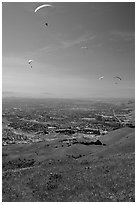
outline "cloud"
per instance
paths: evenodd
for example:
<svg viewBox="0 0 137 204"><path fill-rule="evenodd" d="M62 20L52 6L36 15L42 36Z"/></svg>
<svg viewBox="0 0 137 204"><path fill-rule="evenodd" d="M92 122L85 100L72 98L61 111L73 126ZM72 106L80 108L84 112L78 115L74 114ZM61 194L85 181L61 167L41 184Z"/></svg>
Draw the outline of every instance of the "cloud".
<svg viewBox="0 0 137 204"><path fill-rule="evenodd" d="M125 42L127 42L135 40L135 33L133 32L117 31L111 31L110 34L110 40L115 41L121 41L121 40Z"/></svg>
<svg viewBox="0 0 137 204"><path fill-rule="evenodd" d="M74 40L70 40L64 41L62 43L62 48L67 48L77 45L81 44L79 43L90 41L96 38L96 36L95 35L87 34L85 35L84 35Z"/></svg>
<svg viewBox="0 0 137 204"><path fill-rule="evenodd" d="M70 48L77 45L81 44L83 42L88 43L86 42L91 41L95 39L96 37L97 36L90 33L86 33L81 36L73 40L62 40L62 37L61 36L58 38L56 43L52 44L49 45L39 49L33 53L31 54L34 55L40 52L44 52L43 51L48 53L51 52L58 51L56 50Z"/></svg>

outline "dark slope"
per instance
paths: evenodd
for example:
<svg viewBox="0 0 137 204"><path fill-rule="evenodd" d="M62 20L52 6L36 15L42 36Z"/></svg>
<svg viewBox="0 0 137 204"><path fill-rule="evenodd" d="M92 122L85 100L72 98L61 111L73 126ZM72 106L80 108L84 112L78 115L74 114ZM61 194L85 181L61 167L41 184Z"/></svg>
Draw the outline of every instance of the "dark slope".
<svg viewBox="0 0 137 204"><path fill-rule="evenodd" d="M121 128L123 129L116 130L104 136L100 137L100 141L106 144L106 146L100 145L95 145L73 144L69 146L63 142L57 141L50 143L45 142L29 145L13 145L3 148L3 201L15 201L22 202L26 201L31 202L37 201L54 202L89 202L124 201L126 202L135 200L134 186L135 176L134 156L135 146L135 130L131 128Z"/></svg>
<svg viewBox="0 0 137 204"><path fill-rule="evenodd" d="M104 136L101 136L100 140L105 143L107 144L111 144L114 143L112 144L119 142L120 142L121 138L122 139L126 140L130 134L133 135L133 140L135 139L134 137L135 131L134 127L133 129L131 128L126 127L124 128L118 129L113 131L109 133ZM130 136L131 137L132 139L132 136Z"/></svg>

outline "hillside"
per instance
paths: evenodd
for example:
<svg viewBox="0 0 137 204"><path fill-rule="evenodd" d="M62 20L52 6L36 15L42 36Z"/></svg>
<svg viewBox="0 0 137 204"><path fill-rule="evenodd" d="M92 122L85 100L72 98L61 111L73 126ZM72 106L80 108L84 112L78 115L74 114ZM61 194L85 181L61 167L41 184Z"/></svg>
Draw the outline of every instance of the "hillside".
<svg viewBox="0 0 137 204"><path fill-rule="evenodd" d="M96 145L94 144L88 145L80 143L69 144L62 140L61 139L48 142L44 142L24 145L23 144L6 146L3 147L3 202L16 202L14 201L22 202L66 202L104 202L109 201L122 202L135 201L135 159L135 129L126 127L125 128L119 129L99 138L103 145Z"/></svg>

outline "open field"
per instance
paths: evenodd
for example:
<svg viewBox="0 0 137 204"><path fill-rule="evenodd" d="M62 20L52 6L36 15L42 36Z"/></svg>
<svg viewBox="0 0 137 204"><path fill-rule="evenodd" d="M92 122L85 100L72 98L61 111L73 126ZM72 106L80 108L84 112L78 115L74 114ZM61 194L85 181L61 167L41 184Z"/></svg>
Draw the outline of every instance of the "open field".
<svg viewBox="0 0 137 204"><path fill-rule="evenodd" d="M55 202L89 202L122 201L126 202L135 201L135 129L126 127L111 132L105 136L101 136L99 139L104 145L88 145L80 143L72 144L68 144L60 140L55 140L23 145L23 144L4 146L3 149L3 202L12 202L16 201L21 202L32 202L36 201Z"/></svg>

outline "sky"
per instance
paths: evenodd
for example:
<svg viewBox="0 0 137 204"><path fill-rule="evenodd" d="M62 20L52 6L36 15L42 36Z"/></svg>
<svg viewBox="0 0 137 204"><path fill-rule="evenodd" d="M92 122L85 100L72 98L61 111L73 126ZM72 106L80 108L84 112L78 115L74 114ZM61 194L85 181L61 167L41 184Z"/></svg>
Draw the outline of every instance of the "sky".
<svg viewBox="0 0 137 204"><path fill-rule="evenodd" d="M39 6L45 4L42 2L3 2L2 5L2 96L13 96L45 98L112 98L135 98L135 2L53 2L47 2L53 7L46 7L39 10L35 13L34 10ZM119 76L123 80L119 80L113 76ZM31 67L27 61L32 60ZM102 80L98 80L101 76L105 76ZM48 26L44 25L47 21Z"/></svg>

